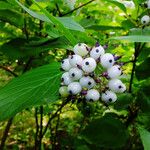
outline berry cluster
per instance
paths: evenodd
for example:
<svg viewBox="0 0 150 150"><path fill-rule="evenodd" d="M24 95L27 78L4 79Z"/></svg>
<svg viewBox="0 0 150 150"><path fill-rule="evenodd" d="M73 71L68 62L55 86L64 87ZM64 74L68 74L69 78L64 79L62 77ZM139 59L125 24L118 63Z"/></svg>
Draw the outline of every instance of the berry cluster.
<svg viewBox="0 0 150 150"><path fill-rule="evenodd" d="M59 90L60 95L63 97L67 97L70 95L75 97L78 99L84 99L87 101L96 101L100 100L100 99L106 103L111 103L116 101L117 97L115 93L122 93L126 90L126 86L122 83L122 81L118 79L122 74L122 72L121 67L117 61L121 58L110 53L105 53L105 51L103 47L97 43L94 47L90 48L85 44L84 43L80 43L76 45L75 45L73 49L74 53L67 58L63 60L61 64L61 68L65 71L67 71L61 76L62 85Z"/></svg>

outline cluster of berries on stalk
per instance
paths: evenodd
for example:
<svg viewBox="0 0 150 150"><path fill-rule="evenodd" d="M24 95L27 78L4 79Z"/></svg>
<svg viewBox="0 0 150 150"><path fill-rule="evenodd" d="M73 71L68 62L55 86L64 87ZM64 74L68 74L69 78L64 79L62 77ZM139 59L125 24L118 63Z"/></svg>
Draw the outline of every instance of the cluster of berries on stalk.
<svg viewBox="0 0 150 150"><path fill-rule="evenodd" d="M116 101L117 97L116 93L121 93L125 92L126 88L126 87L119 78L123 73L122 72L121 66L119 62L116 60L120 60L120 56L116 56L110 53L105 53L105 49L98 43L96 43L94 47L91 48L87 46L87 45L83 43L76 44L73 49L74 53L74 54L68 56L68 58L64 59L61 64L61 68L65 71L62 76L61 79L62 82L60 87L59 92L62 97L66 97L71 96L76 98L77 99L83 99L87 101L96 101L101 100L105 102L106 103L112 103Z"/></svg>

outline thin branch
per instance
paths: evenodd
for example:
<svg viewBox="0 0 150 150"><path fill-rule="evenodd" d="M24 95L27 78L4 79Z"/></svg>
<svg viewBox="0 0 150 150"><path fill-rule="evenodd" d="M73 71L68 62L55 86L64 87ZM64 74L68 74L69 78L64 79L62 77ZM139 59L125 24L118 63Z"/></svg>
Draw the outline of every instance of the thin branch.
<svg viewBox="0 0 150 150"><path fill-rule="evenodd" d="M7 67L3 66L0 66L0 69L2 69L12 74L14 77L18 77L18 75L12 71L12 70Z"/></svg>
<svg viewBox="0 0 150 150"><path fill-rule="evenodd" d="M58 12L59 16L62 16L62 14L57 3L55 4Z"/></svg>
<svg viewBox="0 0 150 150"><path fill-rule="evenodd" d="M9 119L6 126L5 131L4 130L3 136L1 140L0 150L3 150L5 145L5 142L8 136L9 131L13 121L14 117L13 117Z"/></svg>
<svg viewBox="0 0 150 150"><path fill-rule="evenodd" d="M65 16L72 13L77 10L93 2L94 1L96 0L92 0L88 1L88 2L81 5L66 13L61 15L61 16Z"/></svg>
<svg viewBox="0 0 150 150"><path fill-rule="evenodd" d="M47 131L49 125L52 120L57 116L58 112L60 112L64 106L69 102L67 101L66 101L63 103L62 104L57 110L51 117L51 119L50 117L45 128L43 132L42 137L44 136Z"/></svg>
<svg viewBox="0 0 150 150"><path fill-rule="evenodd" d="M135 48L134 57L132 70L131 75L129 87L129 93L132 93L132 86L134 77L134 73L135 71L137 58L139 54L141 46L141 44L139 43L135 43Z"/></svg>

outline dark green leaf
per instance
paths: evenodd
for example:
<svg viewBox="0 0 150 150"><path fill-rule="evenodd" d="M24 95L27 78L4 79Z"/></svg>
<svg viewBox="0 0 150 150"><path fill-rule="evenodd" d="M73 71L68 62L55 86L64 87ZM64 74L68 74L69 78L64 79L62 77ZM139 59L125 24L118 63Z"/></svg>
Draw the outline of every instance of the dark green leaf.
<svg viewBox="0 0 150 150"><path fill-rule="evenodd" d="M93 25L86 28L89 29L90 29L98 31L101 30L117 30L124 29L122 27L118 26L111 26L97 25Z"/></svg>
<svg viewBox="0 0 150 150"><path fill-rule="evenodd" d="M42 104L56 101L58 98L58 88L59 90L61 72L59 70L59 64L57 63L53 63L53 64L40 67L29 72L19 77L14 79L3 88L0 91L0 121L1 121L8 118L13 116L17 113L23 110L23 109Z"/></svg>
<svg viewBox="0 0 150 150"><path fill-rule="evenodd" d="M122 109L120 110L125 109L126 109L130 103L131 103L133 98L131 94L127 93L123 93L125 94L118 95L118 100L115 102L114 107L116 109Z"/></svg>
<svg viewBox="0 0 150 150"><path fill-rule="evenodd" d="M13 10L8 9L6 10L0 10L0 19L3 21L10 23L10 24L20 28L23 28L24 20L23 15L22 14L18 12Z"/></svg>
<svg viewBox="0 0 150 150"><path fill-rule="evenodd" d="M12 40L8 42L3 44L0 48L0 51L4 54L8 56L13 59L13 58L16 59L22 58L27 56L31 56L39 54L41 52L55 49L56 48L69 48L68 42L66 38L65 40L65 37L61 37L57 38L51 39L46 38L42 39L38 39L38 38L30 40L30 42L29 43L26 39L20 38L12 39Z"/></svg>
<svg viewBox="0 0 150 150"><path fill-rule="evenodd" d="M86 127L82 134L85 140L90 143L93 144L94 144L100 147L111 148L118 148L124 146L126 144L128 137L127 131L125 127L122 122L120 122L117 118L116 120L113 116L107 115L109 116L105 116L102 118L94 120Z"/></svg>
<svg viewBox="0 0 150 150"><path fill-rule="evenodd" d="M150 65L150 57L148 58L142 63L138 66L136 68L136 76L138 80L141 80L146 79L150 77L150 67L149 69Z"/></svg>

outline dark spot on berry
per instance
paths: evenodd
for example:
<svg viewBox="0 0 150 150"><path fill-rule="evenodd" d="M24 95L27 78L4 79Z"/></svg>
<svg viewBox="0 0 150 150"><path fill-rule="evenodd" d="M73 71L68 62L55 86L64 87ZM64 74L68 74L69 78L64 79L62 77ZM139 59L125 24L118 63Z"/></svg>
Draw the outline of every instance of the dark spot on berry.
<svg viewBox="0 0 150 150"><path fill-rule="evenodd" d="M93 99L89 99L90 102L93 102Z"/></svg>
<svg viewBox="0 0 150 150"><path fill-rule="evenodd" d="M93 83L89 82L88 81L88 85L91 85Z"/></svg>
<svg viewBox="0 0 150 150"><path fill-rule="evenodd" d="M73 55L72 54L71 59L73 59Z"/></svg>
<svg viewBox="0 0 150 150"><path fill-rule="evenodd" d="M118 69L119 70L121 70L120 66Z"/></svg>
<svg viewBox="0 0 150 150"><path fill-rule="evenodd" d="M96 50L97 54L99 51L97 48Z"/></svg>
<svg viewBox="0 0 150 150"><path fill-rule="evenodd" d="M112 98L109 98L109 102L112 102Z"/></svg>
<svg viewBox="0 0 150 150"><path fill-rule="evenodd" d="M70 89L69 93L72 94L72 91Z"/></svg>
<svg viewBox="0 0 150 150"><path fill-rule="evenodd" d="M78 43L78 46L81 46L81 43Z"/></svg>
<svg viewBox="0 0 150 150"><path fill-rule="evenodd" d="M85 62L86 65L89 65L89 62Z"/></svg>
<svg viewBox="0 0 150 150"><path fill-rule="evenodd" d="M146 22L147 21L143 21L144 25Z"/></svg>
<svg viewBox="0 0 150 150"><path fill-rule="evenodd" d="M112 63L112 60L109 60L110 63Z"/></svg>
<svg viewBox="0 0 150 150"><path fill-rule="evenodd" d="M121 85L117 87L120 89L123 87Z"/></svg>
<svg viewBox="0 0 150 150"><path fill-rule="evenodd" d="M62 62L63 65L64 61L64 59Z"/></svg>
<svg viewBox="0 0 150 150"><path fill-rule="evenodd" d="M75 73L72 73L72 77L75 77Z"/></svg>
<svg viewBox="0 0 150 150"><path fill-rule="evenodd" d="M61 81L64 82L64 78L61 78Z"/></svg>

